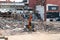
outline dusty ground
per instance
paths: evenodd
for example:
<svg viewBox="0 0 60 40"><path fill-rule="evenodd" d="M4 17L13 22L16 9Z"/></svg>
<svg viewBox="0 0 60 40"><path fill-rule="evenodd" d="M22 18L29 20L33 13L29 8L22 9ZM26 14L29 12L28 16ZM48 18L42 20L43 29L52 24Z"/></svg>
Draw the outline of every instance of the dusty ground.
<svg viewBox="0 0 60 40"><path fill-rule="evenodd" d="M60 34L56 33L58 34L51 34L43 32L39 33L41 32L37 32L35 33L34 33L30 34L32 33L28 34L20 35L16 35L12 36L14 35L10 36L5 36L8 37L8 40L60 40Z"/></svg>

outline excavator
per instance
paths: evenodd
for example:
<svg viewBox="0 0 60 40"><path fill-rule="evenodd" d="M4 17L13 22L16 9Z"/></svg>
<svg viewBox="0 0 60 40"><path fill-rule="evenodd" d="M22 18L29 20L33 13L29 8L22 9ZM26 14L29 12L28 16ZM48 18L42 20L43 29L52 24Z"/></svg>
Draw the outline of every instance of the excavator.
<svg viewBox="0 0 60 40"><path fill-rule="evenodd" d="M32 24L32 14L29 14L28 22L28 26L27 24L26 27L28 30L29 31L35 31L34 28L34 24Z"/></svg>

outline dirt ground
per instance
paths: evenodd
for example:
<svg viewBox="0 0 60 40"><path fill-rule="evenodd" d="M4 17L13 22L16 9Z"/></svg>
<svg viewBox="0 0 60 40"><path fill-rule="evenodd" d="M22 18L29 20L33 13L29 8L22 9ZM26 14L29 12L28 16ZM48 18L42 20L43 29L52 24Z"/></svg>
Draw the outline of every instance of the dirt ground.
<svg viewBox="0 0 60 40"><path fill-rule="evenodd" d="M30 34L32 33L28 34L18 35L6 36L7 38L8 36L8 40L60 40L60 34L56 33L58 34L51 34L43 32L37 32L35 33L34 33Z"/></svg>

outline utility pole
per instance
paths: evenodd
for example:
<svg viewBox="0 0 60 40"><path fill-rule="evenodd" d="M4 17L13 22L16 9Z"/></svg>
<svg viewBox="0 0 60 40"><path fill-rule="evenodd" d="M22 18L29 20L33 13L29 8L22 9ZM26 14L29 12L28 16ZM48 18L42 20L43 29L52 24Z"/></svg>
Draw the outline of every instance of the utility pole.
<svg viewBox="0 0 60 40"><path fill-rule="evenodd" d="M44 0L44 21L46 21L46 0Z"/></svg>

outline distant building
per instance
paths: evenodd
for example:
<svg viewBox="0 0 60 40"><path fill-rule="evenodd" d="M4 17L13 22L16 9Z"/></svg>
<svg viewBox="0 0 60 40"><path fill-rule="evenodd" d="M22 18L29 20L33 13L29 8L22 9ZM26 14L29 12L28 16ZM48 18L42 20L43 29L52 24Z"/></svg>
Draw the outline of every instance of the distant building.
<svg viewBox="0 0 60 40"><path fill-rule="evenodd" d="M38 13L44 21L44 7L42 3L44 1L40 0L29 0L29 7L33 9L35 13L39 12ZM41 7L41 5L42 5L42 6Z"/></svg>
<svg viewBox="0 0 60 40"><path fill-rule="evenodd" d="M19 13L23 11L25 4L22 2L10 2L4 1L0 1L0 12L6 12L11 11L12 13L17 12Z"/></svg>
<svg viewBox="0 0 60 40"><path fill-rule="evenodd" d="M51 0L29 0L29 7L30 7L32 8L35 9L36 6L39 7L38 9L39 11L42 10L42 9L44 10L44 15L43 16L44 16L44 20L48 20L48 19L50 20L51 18L52 20L56 20L56 18L60 17L60 0L53 0L51 1ZM42 14L42 11L39 13ZM43 6L44 6L44 9L43 9ZM41 6L39 7L39 5ZM42 7L40 8L40 7ZM42 8L42 9L41 9Z"/></svg>
<svg viewBox="0 0 60 40"><path fill-rule="evenodd" d="M0 1L0 12L6 12L10 11L19 13L23 12L22 13L29 11L32 11L29 6L29 0L23 0L23 2L12 2L9 0L5 0L7 1Z"/></svg>
<svg viewBox="0 0 60 40"><path fill-rule="evenodd" d="M51 0L53 1L49 0L46 0L46 20L51 19L53 20L59 17L60 17L60 0Z"/></svg>

